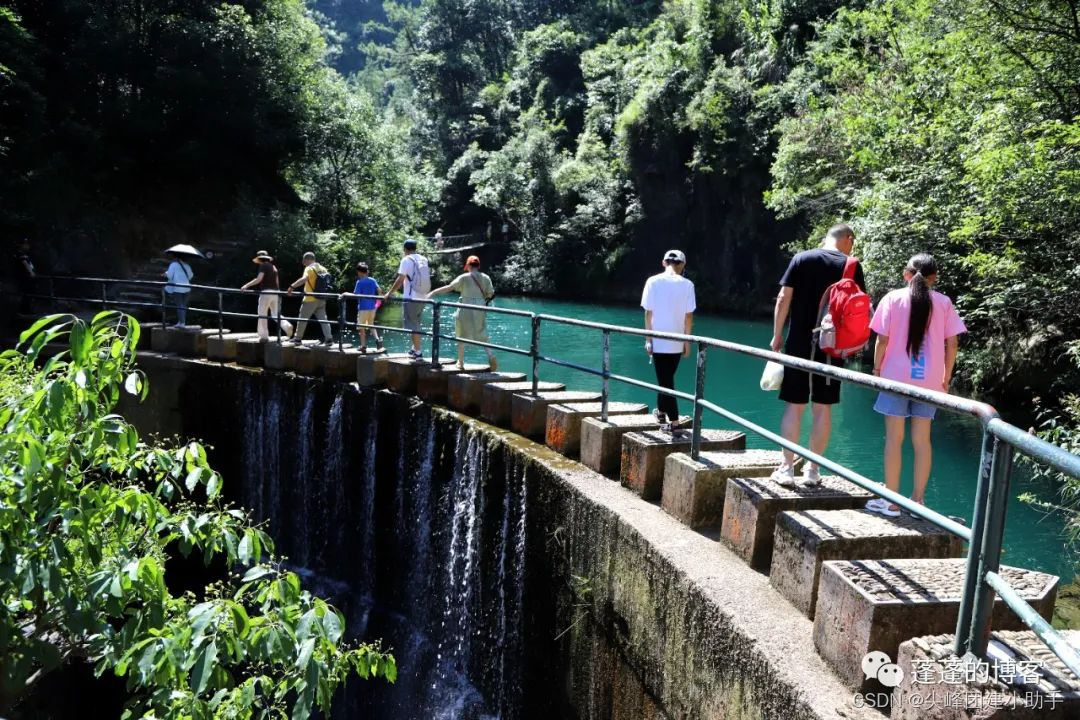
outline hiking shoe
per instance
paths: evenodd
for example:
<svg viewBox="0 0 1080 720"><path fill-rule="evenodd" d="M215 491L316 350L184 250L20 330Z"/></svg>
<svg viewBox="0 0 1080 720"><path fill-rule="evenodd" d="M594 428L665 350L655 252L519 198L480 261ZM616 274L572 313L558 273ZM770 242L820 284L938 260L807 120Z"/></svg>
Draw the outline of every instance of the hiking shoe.
<svg viewBox="0 0 1080 720"><path fill-rule="evenodd" d="M376 351L381 351L385 348L383 348L383 344L381 340L377 340L376 343Z"/></svg>
<svg viewBox="0 0 1080 720"><path fill-rule="evenodd" d="M816 487L821 485L820 471L817 467L807 463L804 468L802 485L806 487Z"/></svg>
<svg viewBox="0 0 1080 720"><path fill-rule="evenodd" d="M667 421L666 414L657 407L652 413L657 422L663 426L666 425L670 425Z"/></svg>
<svg viewBox="0 0 1080 720"><path fill-rule="evenodd" d="M332 339L325 339L322 343L322 345L327 346L333 346L334 344L334 340Z"/></svg>
<svg viewBox="0 0 1080 720"><path fill-rule="evenodd" d="M866 503L865 509L889 517L899 517L903 513L898 509L891 509L889 502L881 498L874 498Z"/></svg>
<svg viewBox="0 0 1080 720"><path fill-rule="evenodd" d="M791 488L796 486L793 467L786 464L781 464L770 476L770 480L776 482L780 487Z"/></svg>
<svg viewBox="0 0 1080 720"><path fill-rule="evenodd" d="M408 352L409 359L418 360L422 359L422 353L411 348Z"/></svg>
<svg viewBox="0 0 1080 720"><path fill-rule="evenodd" d="M358 351L362 354L367 354L367 347L365 346L360 346Z"/></svg>

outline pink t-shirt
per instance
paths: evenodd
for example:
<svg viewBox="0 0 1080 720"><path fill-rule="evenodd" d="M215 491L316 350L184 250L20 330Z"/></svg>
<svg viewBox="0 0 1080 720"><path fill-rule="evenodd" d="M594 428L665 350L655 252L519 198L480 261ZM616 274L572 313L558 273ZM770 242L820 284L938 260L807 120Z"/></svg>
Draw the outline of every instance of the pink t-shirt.
<svg viewBox="0 0 1080 720"><path fill-rule="evenodd" d="M933 390L941 390L944 375L945 359L945 339L967 332L966 328L950 299L941 293L931 290L932 309L925 338L918 357L910 358L906 349L911 307L909 289L903 288L889 292L879 303L871 322L871 329L878 334L890 338L881 368L881 377Z"/></svg>

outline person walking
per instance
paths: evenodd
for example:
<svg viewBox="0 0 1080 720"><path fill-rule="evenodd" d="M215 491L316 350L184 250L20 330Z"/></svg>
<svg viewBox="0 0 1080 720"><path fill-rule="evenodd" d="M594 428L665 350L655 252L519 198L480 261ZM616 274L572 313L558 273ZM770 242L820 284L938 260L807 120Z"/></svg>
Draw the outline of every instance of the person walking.
<svg viewBox="0 0 1080 720"><path fill-rule="evenodd" d="M431 290L430 279L430 269L427 258L417 252L417 242L413 239L407 239L403 245L403 255L394 281L384 297L384 301L388 301L393 293L401 287L403 298L403 327L411 332L411 348L408 354L413 359L420 359L421 322L424 305L413 300L425 298Z"/></svg>
<svg viewBox="0 0 1080 720"><path fill-rule="evenodd" d="M290 285L288 289L289 296L300 286L304 286L304 297L301 307L298 325L291 341L296 344L301 344L309 319L313 316L319 321L326 346L332 344L332 332L326 313L326 297L317 297L315 293L327 293L331 291L331 280L329 272L317 262L313 252L306 252L303 256L304 274Z"/></svg>
<svg viewBox="0 0 1080 720"><path fill-rule="evenodd" d="M268 324L267 316L272 313L286 337L292 337L293 327L291 323L281 318L279 288L279 271L273 263L273 259L266 250L259 250L251 261L256 265L257 274L255 278L241 286L240 290L259 289L257 330L260 341L269 341Z"/></svg>
<svg viewBox="0 0 1080 720"><path fill-rule="evenodd" d="M434 236L434 242L436 249L442 250L444 245L443 232L442 228L438 228Z"/></svg>
<svg viewBox="0 0 1080 720"><path fill-rule="evenodd" d="M357 279L353 291L342 293L342 300L352 297L358 298L357 322L361 353L367 353L367 334L369 330L369 326L373 325L378 304L377 298L371 297L357 297L379 295L380 291L377 281L370 277L370 272L368 266L365 262L359 262L356 267ZM376 329L371 326L370 331L375 341L377 350L382 350L383 344Z"/></svg>
<svg viewBox="0 0 1080 720"><path fill-rule="evenodd" d="M683 276L686 258L682 251L673 249L664 254L662 261L663 272L651 277L646 281L642 295L641 306L645 311L645 329L661 332L690 334L696 305L695 285ZM674 379L681 358L689 355L690 343L649 337L646 341L646 351L651 356L659 386L674 390ZM654 413L663 430L682 435L676 397L665 393L657 393L657 406Z"/></svg>
<svg viewBox="0 0 1080 720"><path fill-rule="evenodd" d="M774 330L770 348L777 353L783 347L786 355L840 366L840 361L835 362L815 344L813 334L817 325L825 292L842 278L855 242L855 233L847 224L836 224L828 230L821 247L794 255L780 281L781 288L774 309ZM831 431L831 408L840 400L840 383L836 380L786 367L778 398L786 404L781 425L782 437L797 444L801 439L802 420L807 403L811 403L812 426L810 436L810 450L821 455L827 448ZM794 487L794 453L784 448L782 464L771 474L771 479L785 487ZM820 471L816 464L807 463L804 469L803 483L810 486L820 484ZM865 279L861 265L855 261L852 278L865 293ZM782 333L790 316L786 341Z"/></svg>
<svg viewBox="0 0 1080 720"><path fill-rule="evenodd" d="M32 305L30 296L34 294L37 275L36 269L30 254L31 246L29 238L23 238L20 242L13 258L13 265L17 290L20 297L18 314L27 315L32 313Z"/></svg>
<svg viewBox="0 0 1080 720"><path fill-rule="evenodd" d="M186 315L193 274L191 267L178 253L168 253L171 261L164 274L167 282L164 288L164 296L165 306L173 308L175 312L176 322L173 327L182 328L186 327Z"/></svg>
<svg viewBox="0 0 1080 720"><path fill-rule="evenodd" d="M429 298L451 292L459 293L461 303L473 305L489 305L494 298L495 294L492 281L488 275L480 271L480 259L474 255L468 257L464 266L464 273L458 276L449 284L433 290L426 296ZM486 312L459 308L455 314L455 331L458 338L488 343L490 342L486 329ZM465 359L466 343L459 342L457 349L457 364L460 369L465 368ZM497 370L497 361L490 348L485 348L491 372Z"/></svg>
<svg viewBox="0 0 1080 720"><path fill-rule="evenodd" d="M874 374L883 378L935 391L949 393L958 347L958 336L966 331L966 327L949 297L931 289L938 279L936 260L930 254L920 253L910 259L903 274L907 287L891 291L879 302L870 326L877 335L874 356ZM931 424L937 410L934 406L886 392L880 392L873 409L885 417L886 438L884 460L885 485L891 490L899 492L906 419L911 417L911 436L914 454L912 501L923 504L932 464ZM880 497L867 502L866 508L887 516L900 516L900 508Z"/></svg>

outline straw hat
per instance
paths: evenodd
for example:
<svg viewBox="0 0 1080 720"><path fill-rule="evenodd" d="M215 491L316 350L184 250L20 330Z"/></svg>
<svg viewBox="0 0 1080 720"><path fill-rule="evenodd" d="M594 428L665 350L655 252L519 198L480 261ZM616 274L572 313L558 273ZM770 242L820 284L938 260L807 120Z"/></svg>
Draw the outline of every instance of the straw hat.
<svg viewBox="0 0 1080 720"><path fill-rule="evenodd" d="M273 262L273 257L269 255L268 251L263 250L259 250L256 254L256 256L251 260L255 263L266 262Z"/></svg>

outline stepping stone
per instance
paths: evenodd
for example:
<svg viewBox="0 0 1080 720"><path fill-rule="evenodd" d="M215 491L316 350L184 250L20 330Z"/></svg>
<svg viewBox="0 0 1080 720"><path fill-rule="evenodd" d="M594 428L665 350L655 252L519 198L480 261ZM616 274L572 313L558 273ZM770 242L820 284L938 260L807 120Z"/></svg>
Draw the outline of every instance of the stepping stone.
<svg viewBox="0 0 1080 720"><path fill-rule="evenodd" d="M585 402L598 402L601 397L600 393L577 391L548 391L539 393L535 397L528 393L518 393L511 397L511 430L530 439L540 440L545 437L548 408L552 405L558 403Z"/></svg>
<svg viewBox="0 0 1080 720"><path fill-rule="evenodd" d="M966 677L962 659L953 654L955 636L951 634L914 638L901 644L896 662L904 673L900 684L891 691L892 720L1072 720L1080 716L1080 681L1048 647L1031 630L1017 631L993 631L990 641L994 654L1001 657L1000 661L988 659L975 677ZM1072 648L1080 649L1080 630L1064 630L1060 633Z"/></svg>
<svg viewBox="0 0 1080 720"><path fill-rule="evenodd" d="M358 348L346 344L343 349L339 349L338 344L331 346L316 346L313 350L317 372L328 378L350 380L355 379L356 369L356 360L361 354ZM368 353L382 353L372 350Z"/></svg>
<svg viewBox="0 0 1080 720"><path fill-rule="evenodd" d="M357 383L363 387L385 387L388 379L388 368L391 360L408 358L407 353L384 353L378 354L357 355L355 369Z"/></svg>
<svg viewBox="0 0 1080 720"><path fill-rule="evenodd" d="M662 495L666 458L673 453L689 452L691 445L691 436L689 431L677 438L670 433L659 430L626 433L622 438L620 482L647 501L660 500ZM744 450L746 442L745 434L739 431L702 429L701 451L731 451Z"/></svg>
<svg viewBox="0 0 1080 720"><path fill-rule="evenodd" d="M162 352L153 346L154 331L158 331L163 341L165 336L160 332L163 328L163 324L159 322L140 322L140 337L136 350L149 350L158 352Z"/></svg>
<svg viewBox="0 0 1080 720"><path fill-rule="evenodd" d="M816 650L852 690L868 689L877 682L866 679L861 667L861 659L870 651L882 651L892 658L896 657L901 643L913 637L946 633L955 630L965 578L966 559L891 559L887 560L831 561L823 565L816 610L813 635ZM1058 580L1055 576L1019 568L1002 566L998 573L1046 620L1052 620ZM1001 599L996 598L990 625L997 630L1019 630L1027 628Z"/></svg>
<svg viewBox="0 0 1080 720"><path fill-rule="evenodd" d="M236 346L239 340L251 337L257 337L257 334L247 333L228 333L219 337L217 333L207 338L206 355L207 359L224 362L233 362L236 360L237 350Z"/></svg>
<svg viewBox="0 0 1080 720"><path fill-rule="evenodd" d="M531 392L533 383L529 380L516 382L496 382L484 384L482 389L481 412L482 418L488 422L505 428L510 426L512 407L512 396L518 393ZM558 391L565 390L565 385L552 382L538 382L537 391Z"/></svg>
<svg viewBox="0 0 1080 720"><path fill-rule="evenodd" d="M583 418L581 425L580 458L582 463L591 469L607 477L616 477L619 472L623 436L629 432L640 431L658 430L661 425L651 413L611 416L606 423L598 418Z"/></svg>
<svg viewBox="0 0 1080 720"><path fill-rule="evenodd" d="M151 329L151 350L155 352L162 353L169 352L169 341L168 328L159 324Z"/></svg>
<svg viewBox="0 0 1080 720"><path fill-rule="evenodd" d="M495 382L519 382L525 379L525 374L518 372L483 372L483 373L451 375L447 382L447 400L449 407L459 412L474 416L480 415L482 407L483 387L487 384Z"/></svg>
<svg viewBox="0 0 1080 720"><path fill-rule="evenodd" d="M823 476L821 485L814 487L799 486L792 488L782 487L768 477L779 461L769 467L767 472L733 477L727 482L721 534L722 540L754 569L767 573L771 565L776 518L780 512L814 509L846 509L863 507L874 495L851 482L836 476Z"/></svg>
<svg viewBox="0 0 1080 720"><path fill-rule="evenodd" d="M416 360L406 357L390 359L387 366L387 387L394 392L407 395L415 395L417 391L417 376L420 368L433 366L429 358ZM441 360L440 365L451 365L456 361L450 360Z"/></svg>
<svg viewBox="0 0 1080 720"><path fill-rule="evenodd" d="M720 526L724 515L726 488L731 478L767 476L782 462L782 453L773 450L753 449L740 451L718 452L702 452L698 460L693 460L687 452L675 452L666 457L662 482L661 505L664 510L691 528L700 529Z"/></svg>
<svg viewBox="0 0 1080 720"><path fill-rule="evenodd" d="M263 342L256 336L238 339L236 343L236 363L242 365L256 367L264 365L265 352L264 345L276 345L279 343L273 342Z"/></svg>
<svg viewBox="0 0 1080 720"><path fill-rule="evenodd" d="M459 368L456 364L446 365L421 367L417 373L417 396L429 402L443 404L447 402L449 377L464 373L479 373L488 372L490 368L487 364L466 363L464 368Z"/></svg>
<svg viewBox="0 0 1080 720"><path fill-rule="evenodd" d="M167 328L166 332L169 351L186 357L201 357L206 355L207 349L207 341L209 337L218 335L218 329L202 328L195 325L183 328Z"/></svg>
<svg viewBox="0 0 1080 720"><path fill-rule="evenodd" d="M292 362L286 367L299 375L310 376L314 376L319 374L319 367L317 363L317 356L319 341L308 341L294 347L294 351L290 354L286 351L286 362Z"/></svg>
<svg viewBox="0 0 1080 720"><path fill-rule="evenodd" d="M300 345L289 342L279 342L272 340L262 341L263 357L263 363L266 368L275 370L288 371L293 371L303 374L314 374L315 369L313 356L308 353L318 346L318 341L307 341ZM306 366L310 369L306 372L297 369L298 359L301 353L305 354L305 359L311 362ZM241 351L238 344L238 353Z"/></svg>
<svg viewBox="0 0 1080 720"><path fill-rule="evenodd" d="M814 618L822 564L829 560L917 558L950 558L963 556L963 547L960 539L926 521L906 514L893 518L865 510L848 509L783 512L777 518L772 562L770 568L770 583L799 610L810 618Z"/></svg>
<svg viewBox="0 0 1080 720"><path fill-rule="evenodd" d="M593 417L599 418L602 413L600 402L585 403L576 402L568 404L551 404L547 409L545 436L546 445L568 458L577 458L580 452L582 420ZM622 402L608 402L608 417L623 415L642 414L648 412L648 406L640 403Z"/></svg>

